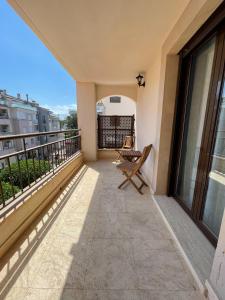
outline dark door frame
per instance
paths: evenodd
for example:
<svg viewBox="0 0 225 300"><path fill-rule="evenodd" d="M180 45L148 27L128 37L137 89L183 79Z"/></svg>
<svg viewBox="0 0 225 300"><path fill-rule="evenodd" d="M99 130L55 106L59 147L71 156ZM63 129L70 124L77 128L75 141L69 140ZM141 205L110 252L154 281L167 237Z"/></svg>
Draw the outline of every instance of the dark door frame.
<svg viewBox="0 0 225 300"><path fill-rule="evenodd" d="M170 168L168 191L168 196L173 196L189 215L213 244L217 245L217 239L202 221L202 217L205 203L208 181L208 175L211 165L211 153L214 144L216 127L217 127L218 112L221 96L221 85L224 73L225 57L225 3L223 2L215 12L184 47L180 52L178 83L175 110L173 130L173 135L171 151ZM205 43L215 36L216 42L214 58L208 97L201 145L193 201L191 210L187 208L183 202L178 197L176 193L178 182L178 174L180 166L181 150L185 125L186 114L188 102L188 94L190 82L190 76L193 60L193 56L198 49Z"/></svg>

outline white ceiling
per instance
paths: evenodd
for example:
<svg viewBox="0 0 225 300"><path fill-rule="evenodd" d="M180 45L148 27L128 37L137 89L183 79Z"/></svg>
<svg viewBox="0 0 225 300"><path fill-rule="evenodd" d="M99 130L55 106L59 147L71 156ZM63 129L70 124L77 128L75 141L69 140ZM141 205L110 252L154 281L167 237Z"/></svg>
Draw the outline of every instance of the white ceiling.
<svg viewBox="0 0 225 300"><path fill-rule="evenodd" d="M46 45L76 80L102 83L125 84L134 82L138 72L145 71L154 60L156 54L160 52L160 47L186 6L189 0L8 0L9 2L42 40Z"/></svg>

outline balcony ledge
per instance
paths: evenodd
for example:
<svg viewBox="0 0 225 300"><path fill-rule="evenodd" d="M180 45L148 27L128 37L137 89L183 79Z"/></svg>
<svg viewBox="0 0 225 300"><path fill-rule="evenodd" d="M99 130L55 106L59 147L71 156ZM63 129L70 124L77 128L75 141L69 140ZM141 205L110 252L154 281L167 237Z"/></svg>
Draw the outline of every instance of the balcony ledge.
<svg viewBox="0 0 225 300"><path fill-rule="evenodd" d="M0 220L0 230L1 234L0 239L0 257L2 257L21 235L37 217L46 206L52 201L68 182L72 176L76 173L83 163L83 156L81 152L79 152L63 164L57 169L55 169L55 173L50 173L44 178L29 188L26 192L11 203L7 206L1 211Z"/></svg>

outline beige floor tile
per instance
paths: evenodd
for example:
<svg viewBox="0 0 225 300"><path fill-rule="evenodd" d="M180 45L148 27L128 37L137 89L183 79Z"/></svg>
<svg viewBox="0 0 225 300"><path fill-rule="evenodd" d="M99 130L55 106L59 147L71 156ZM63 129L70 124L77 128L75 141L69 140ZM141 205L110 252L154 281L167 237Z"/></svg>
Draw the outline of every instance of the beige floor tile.
<svg viewBox="0 0 225 300"><path fill-rule="evenodd" d="M97 239L93 241L91 254L90 255L90 263L88 264L87 271L88 269L85 279L85 289L134 289L137 285L137 277L134 268L131 245L129 240L113 239Z"/></svg>
<svg viewBox="0 0 225 300"><path fill-rule="evenodd" d="M86 300L141 300L140 298L139 291L135 290L92 290L88 290L86 296Z"/></svg>
<svg viewBox="0 0 225 300"><path fill-rule="evenodd" d="M206 299L198 292L194 291L178 291L174 292L166 291L149 291L144 290L146 291L139 291L138 294L140 298L140 300L202 300Z"/></svg>
<svg viewBox="0 0 225 300"><path fill-rule="evenodd" d="M148 239L144 240L145 239L139 239L135 238L131 240L133 250L134 252L135 258L140 257L138 258L142 257L144 260L146 256L147 258L150 252L151 254L151 250L158 250L173 251L177 251L177 249L172 239L155 239L150 236L152 235L149 235Z"/></svg>
<svg viewBox="0 0 225 300"><path fill-rule="evenodd" d="M82 290L72 289L41 289L27 288L29 289L21 288L15 288L7 295L5 296L5 300L84 300L88 297L86 297L86 292Z"/></svg>
<svg viewBox="0 0 225 300"><path fill-rule="evenodd" d="M135 189L130 185L120 191L117 186L124 178L110 161L100 161L90 164L77 186L75 180L68 186L66 198L60 197L53 208L49 210L40 222L28 236L26 243L18 246L15 253L19 257L8 257L9 261L2 264L3 268L0 279L4 277L24 252L27 245L29 251L25 260L21 259L22 265L9 283L10 291L5 299L28 300L38 299L67 300L73 299L82 300L143 300L147 299L190 300L197 300L200 295L195 289L195 283L181 258L163 221L151 198L149 190L145 187L143 196L137 193ZM37 246L31 251L30 246L35 237Z"/></svg>
<svg viewBox="0 0 225 300"><path fill-rule="evenodd" d="M159 215L151 213L147 213L133 212L134 213L130 213L124 214L124 223L129 224L130 236L134 238L148 239L150 237L154 239L169 239L172 237L171 236L165 225L162 222Z"/></svg>
<svg viewBox="0 0 225 300"><path fill-rule="evenodd" d="M87 268L88 261L90 254L91 245L91 241L85 240L74 243L74 239L65 235L61 236L57 236L57 238L47 254L42 258L41 263L38 274L36 275L32 284L32 287L39 288L64 288L62 287L72 288L83 289L84 285L84 279Z"/></svg>
<svg viewBox="0 0 225 300"><path fill-rule="evenodd" d="M124 218L124 214L122 213L109 212L103 213L101 211L101 213L97 215L95 228L93 237L96 238L118 238L116 239L125 238L132 238L133 235L131 233L129 229L129 224L126 223Z"/></svg>

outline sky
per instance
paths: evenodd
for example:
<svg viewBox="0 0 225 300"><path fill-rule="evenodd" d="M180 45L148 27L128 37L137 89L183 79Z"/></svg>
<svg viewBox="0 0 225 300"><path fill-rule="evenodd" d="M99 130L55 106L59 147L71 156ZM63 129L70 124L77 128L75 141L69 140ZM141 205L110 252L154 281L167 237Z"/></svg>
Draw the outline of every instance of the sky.
<svg viewBox="0 0 225 300"><path fill-rule="evenodd" d="M68 110L76 108L76 85L74 80L33 32L26 24L16 13L5 0L0 0L0 89L5 89L8 94L15 96L19 93L23 99L27 93L30 98L36 101L42 106L51 109L54 113L63 115L68 113Z"/></svg>

